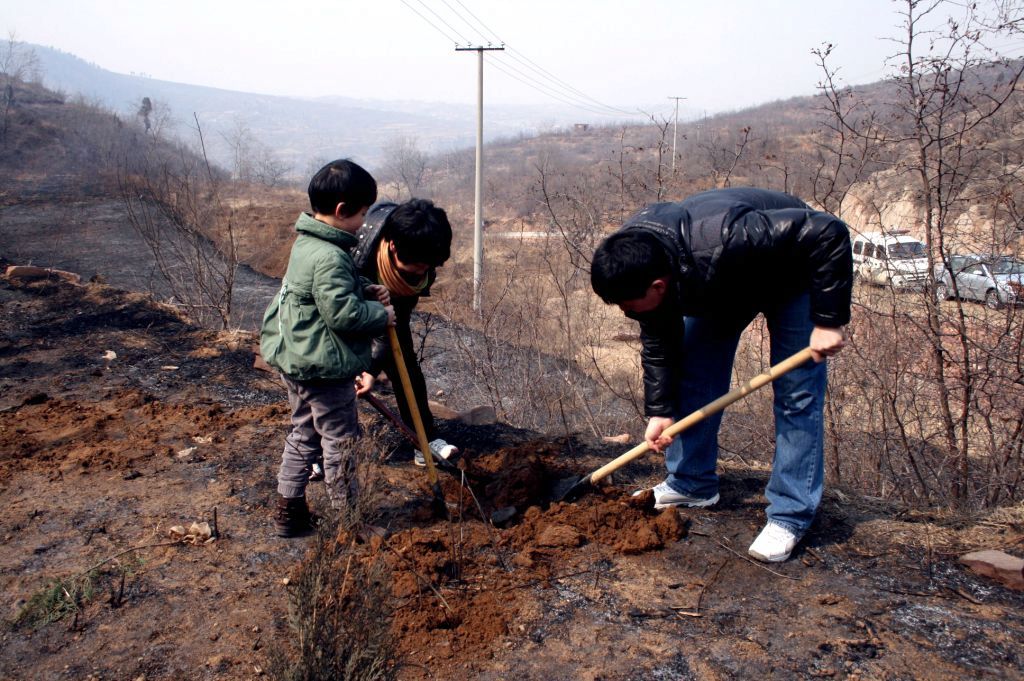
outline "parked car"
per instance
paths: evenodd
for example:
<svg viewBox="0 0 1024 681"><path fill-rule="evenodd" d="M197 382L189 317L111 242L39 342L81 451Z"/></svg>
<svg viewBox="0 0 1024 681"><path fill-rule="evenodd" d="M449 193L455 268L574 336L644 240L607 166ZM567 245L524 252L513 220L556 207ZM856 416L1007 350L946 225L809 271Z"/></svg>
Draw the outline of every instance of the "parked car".
<svg viewBox="0 0 1024 681"><path fill-rule="evenodd" d="M947 300L956 295L963 299L984 302L987 307L997 309L1005 305L1024 304L1024 262L1010 257L998 256L953 255L949 259L950 270L941 264L937 266L935 295L939 301ZM955 276L956 287L953 286L953 276Z"/></svg>
<svg viewBox="0 0 1024 681"><path fill-rule="evenodd" d="M924 288L927 282L928 264L926 247L924 243L902 231L885 232L869 232L854 236L852 246L855 275L872 284L883 286L891 286L898 289Z"/></svg>

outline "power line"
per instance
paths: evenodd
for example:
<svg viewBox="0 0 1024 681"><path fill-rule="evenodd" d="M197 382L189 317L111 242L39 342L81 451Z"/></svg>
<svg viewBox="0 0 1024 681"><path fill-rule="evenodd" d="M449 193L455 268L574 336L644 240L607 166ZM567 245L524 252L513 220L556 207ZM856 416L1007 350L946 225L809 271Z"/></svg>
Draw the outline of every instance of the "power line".
<svg viewBox="0 0 1024 681"><path fill-rule="evenodd" d="M498 67L499 71L553 99L597 115L625 115L632 116L636 113L607 105L594 98L551 73L519 51L510 47L485 23L478 17L460 0L453 0L472 20L468 19L446 0L440 1L463 23L473 31L483 36L490 34L496 41L507 49L511 57L527 69L538 75L534 76L507 63L506 67L513 70L522 77L513 76L508 70ZM416 0L464 40L466 38L436 12L429 8L423 0ZM551 85L542 82L547 80Z"/></svg>
<svg viewBox="0 0 1024 681"><path fill-rule="evenodd" d="M544 78L573 93L579 98L589 100L594 106L621 114L634 115L634 112L627 111L604 104L556 76L501 39L494 31L481 20L460 0L455 0L467 13L499 42L506 46L509 56ZM470 24L465 18L460 16L465 23ZM446 0L441 0L447 4ZM533 78L526 76L532 80Z"/></svg>
<svg viewBox="0 0 1024 681"><path fill-rule="evenodd" d="M405 0L399 0L412 11L415 13L429 25L441 34L447 40L451 41L453 44L458 45L458 40L452 38L432 22L425 16L417 10Z"/></svg>
<svg viewBox="0 0 1024 681"><path fill-rule="evenodd" d="M577 100L568 99L568 95L558 92L550 87L531 79L520 71L519 71L509 64L493 61L492 66L504 73L509 77L514 79L535 90L547 96L574 107L579 108L593 114L611 116L620 114L598 109ZM517 76L516 73L523 75L523 77Z"/></svg>
<svg viewBox="0 0 1024 681"><path fill-rule="evenodd" d="M462 39L464 43L468 45L472 42L453 27L442 17L422 0L417 0L425 9L436 17L440 21Z"/></svg>
<svg viewBox="0 0 1024 681"><path fill-rule="evenodd" d="M634 112L630 112L607 105L581 91L559 78L558 78L529 59L513 48L509 47L509 51L510 57L522 63L532 70L540 74L552 82L557 84L571 92L576 93L579 97L587 100L602 108L615 112L634 116Z"/></svg>
<svg viewBox="0 0 1024 681"><path fill-rule="evenodd" d="M472 33L480 33L479 28L473 25L468 21L446 0L440 0L444 5L467 26ZM494 44L481 33L481 39L480 43L487 42L489 47Z"/></svg>
<svg viewBox="0 0 1024 681"><path fill-rule="evenodd" d="M505 43L497 35L464 4L459 0L454 1L459 5L476 21L488 32L494 37L496 43Z"/></svg>

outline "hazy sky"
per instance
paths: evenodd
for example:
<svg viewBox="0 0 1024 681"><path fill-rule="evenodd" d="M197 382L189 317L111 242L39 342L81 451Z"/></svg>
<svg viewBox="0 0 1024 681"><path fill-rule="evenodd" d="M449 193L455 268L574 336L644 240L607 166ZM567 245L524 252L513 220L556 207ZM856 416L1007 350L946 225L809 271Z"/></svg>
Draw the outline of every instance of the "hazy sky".
<svg viewBox="0 0 1024 681"><path fill-rule="evenodd" d="M827 41L836 44L835 63L848 84L876 81L886 73L885 58L896 50L888 39L898 34L900 5L887 0L363 0L174 0L166 3L119 0L0 0L0 31L15 31L20 40L52 46L114 71L144 73L155 78L245 91L296 96L341 95L369 98L475 102L477 54L454 51L453 41L481 44L503 40L511 50L485 57L485 96L489 103L561 103L519 81L538 80L565 98L605 111L598 103L620 109L671 112L670 96L684 96L680 111L710 113L813 92L821 74L810 51ZM580 108L580 118L603 120L593 110Z"/></svg>

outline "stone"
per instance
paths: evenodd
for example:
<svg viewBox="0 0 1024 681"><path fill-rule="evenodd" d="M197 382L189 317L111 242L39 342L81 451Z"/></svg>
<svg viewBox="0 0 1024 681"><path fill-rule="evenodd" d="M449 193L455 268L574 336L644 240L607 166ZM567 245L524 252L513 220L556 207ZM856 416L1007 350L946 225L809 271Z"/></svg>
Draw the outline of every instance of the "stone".
<svg viewBox="0 0 1024 681"><path fill-rule="evenodd" d="M71 272L34 266L12 265L6 269L5 275L7 279L27 281L56 277L73 284L81 284L81 276Z"/></svg>
<svg viewBox="0 0 1024 681"><path fill-rule="evenodd" d="M537 543L539 546L556 548L559 547L576 547L582 544L583 538L579 531L572 526L560 524L555 524L547 527L543 530L537 538Z"/></svg>
<svg viewBox="0 0 1024 681"><path fill-rule="evenodd" d="M492 425L497 423L497 418L496 413L493 407L488 405L483 405L474 407L467 411L461 413L458 418L464 423L468 425Z"/></svg>
<svg viewBox="0 0 1024 681"><path fill-rule="evenodd" d="M459 418L459 413L443 404L433 400L428 400L428 405L432 414L437 418L452 420Z"/></svg>
<svg viewBox="0 0 1024 681"><path fill-rule="evenodd" d="M517 515L517 510L515 506L508 506L494 511L491 515L491 521L495 526L502 527Z"/></svg>
<svg viewBox="0 0 1024 681"><path fill-rule="evenodd" d="M602 437L602 441L607 443L624 445L629 443L631 439L630 435L627 433L622 433L622 434L611 436L606 436Z"/></svg>
<svg viewBox="0 0 1024 681"><path fill-rule="evenodd" d="M1019 590L1024 590L1024 559L1018 558L998 550L984 550L966 554L960 557L959 562L965 565L976 573L996 580L1008 587Z"/></svg>
<svg viewBox="0 0 1024 681"><path fill-rule="evenodd" d="M262 371L269 373L277 373L262 357L259 353L255 353L254 356L253 368Z"/></svg>

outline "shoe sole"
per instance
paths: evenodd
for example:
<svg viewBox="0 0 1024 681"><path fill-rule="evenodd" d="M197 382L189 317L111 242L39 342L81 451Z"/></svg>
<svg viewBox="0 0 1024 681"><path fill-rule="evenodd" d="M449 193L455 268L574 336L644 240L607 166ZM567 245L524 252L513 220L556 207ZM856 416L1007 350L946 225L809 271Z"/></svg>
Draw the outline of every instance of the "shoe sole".
<svg viewBox="0 0 1024 681"><path fill-rule="evenodd" d="M309 527L311 528L300 530L285 530L281 528L277 528L275 533L277 537L286 539L308 537L316 533L316 527Z"/></svg>
<svg viewBox="0 0 1024 681"><path fill-rule="evenodd" d="M426 467L425 461L422 463L417 461L414 457L413 461L414 465L418 467ZM453 463L455 457L453 455L452 457L444 458L442 456L442 460L449 463ZM436 458L435 461L436 464Z"/></svg>
<svg viewBox="0 0 1024 681"><path fill-rule="evenodd" d="M715 505L720 499L720 495L718 493L710 499L692 502L658 503L654 503L654 509L659 510L675 507L700 508L705 508Z"/></svg>
<svg viewBox="0 0 1024 681"><path fill-rule="evenodd" d="M748 555L762 562L773 563L779 563L787 561L791 557L791 552L779 557L772 557L766 556L751 550L748 550Z"/></svg>

